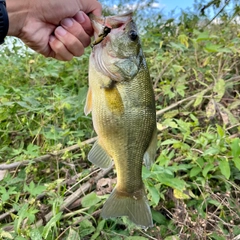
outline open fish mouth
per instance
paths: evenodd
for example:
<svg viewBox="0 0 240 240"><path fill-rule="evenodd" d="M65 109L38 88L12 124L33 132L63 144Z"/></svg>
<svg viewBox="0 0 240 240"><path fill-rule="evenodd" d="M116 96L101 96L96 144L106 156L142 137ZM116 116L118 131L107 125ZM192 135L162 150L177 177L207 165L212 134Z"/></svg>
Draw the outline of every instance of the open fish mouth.
<svg viewBox="0 0 240 240"><path fill-rule="evenodd" d="M113 29L117 29L122 28L131 20L133 13L134 12L128 12L123 14L107 17L105 17L101 16L101 17L90 14L89 16L91 20L94 31L94 36L95 40L94 41L91 45L91 47L93 47L98 44L102 42L105 38L111 31Z"/></svg>

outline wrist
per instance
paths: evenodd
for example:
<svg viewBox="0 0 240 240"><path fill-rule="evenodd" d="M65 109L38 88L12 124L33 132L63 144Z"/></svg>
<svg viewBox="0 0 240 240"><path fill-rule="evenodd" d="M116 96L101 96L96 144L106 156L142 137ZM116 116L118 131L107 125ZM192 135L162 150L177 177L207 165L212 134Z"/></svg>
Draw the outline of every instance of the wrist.
<svg viewBox="0 0 240 240"><path fill-rule="evenodd" d="M9 24L8 14L6 8L6 4L4 0L0 0L0 44L4 43L4 39L6 36L8 32Z"/></svg>
<svg viewBox="0 0 240 240"><path fill-rule="evenodd" d="M9 22L9 27L7 35L10 36L12 36L19 37L28 13L28 6L27 8L28 1L24 0L6 0L6 5L8 14Z"/></svg>

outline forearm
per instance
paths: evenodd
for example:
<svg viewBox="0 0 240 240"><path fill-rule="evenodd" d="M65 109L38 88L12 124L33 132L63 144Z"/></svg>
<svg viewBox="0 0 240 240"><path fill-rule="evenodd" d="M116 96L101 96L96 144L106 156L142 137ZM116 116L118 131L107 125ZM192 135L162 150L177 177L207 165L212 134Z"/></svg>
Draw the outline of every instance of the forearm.
<svg viewBox="0 0 240 240"><path fill-rule="evenodd" d="M20 35L22 27L24 26L24 23L28 14L28 12L29 6L28 8L29 1L27 0L6 0L6 4L9 20L9 25L8 36L14 36L18 37Z"/></svg>

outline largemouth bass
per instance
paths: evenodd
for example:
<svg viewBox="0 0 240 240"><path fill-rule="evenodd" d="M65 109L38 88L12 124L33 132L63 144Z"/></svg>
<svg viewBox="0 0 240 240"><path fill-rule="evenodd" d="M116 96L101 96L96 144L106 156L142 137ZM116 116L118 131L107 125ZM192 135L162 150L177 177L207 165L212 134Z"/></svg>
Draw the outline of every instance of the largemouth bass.
<svg viewBox="0 0 240 240"><path fill-rule="evenodd" d="M116 186L104 205L101 214L102 218L109 218L121 216L128 216L130 220L136 224L145 228L153 225L151 212L147 200L141 175L142 173L142 163L144 158L147 167L149 167L154 160L156 149L156 116L154 94L147 65L144 57L136 25L132 18L132 13L129 13L121 15L104 17L90 16L94 30L95 40L90 58L89 69L89 88L85 108L85 114L92 112L92 116L94 128L98 136L98 139L93 146L88 155L88 159L96 165L102 168L107 168L112 165L112 158L114 161L117 173L117 182Z"/></svg>

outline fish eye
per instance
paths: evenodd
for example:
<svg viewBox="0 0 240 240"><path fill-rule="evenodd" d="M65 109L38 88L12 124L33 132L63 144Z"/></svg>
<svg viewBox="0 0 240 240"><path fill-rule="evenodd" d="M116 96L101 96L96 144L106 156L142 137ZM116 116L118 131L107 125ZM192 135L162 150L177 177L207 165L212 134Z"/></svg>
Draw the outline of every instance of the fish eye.
<svg viewBox="0 0 240 240"><path fill-rule="evenodd" d="M135 30L131 30L129 33L129 36L132 41L135 41L137 39L138 35L136 31Z"/></svg>

